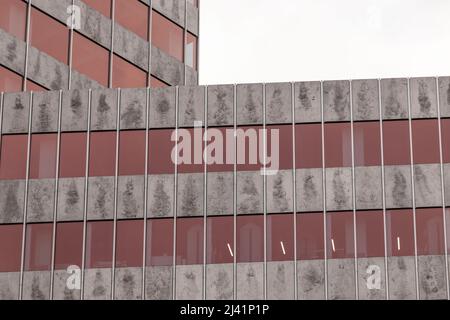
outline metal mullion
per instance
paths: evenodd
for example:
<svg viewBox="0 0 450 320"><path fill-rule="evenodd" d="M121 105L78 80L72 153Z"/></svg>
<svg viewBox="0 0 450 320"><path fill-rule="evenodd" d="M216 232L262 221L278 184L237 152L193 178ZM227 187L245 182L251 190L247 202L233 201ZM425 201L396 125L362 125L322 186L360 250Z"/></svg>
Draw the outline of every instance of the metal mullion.
<svg viewBox="0 0 450 320"><path fill-rule="evenodd" d="M175 154L176 154L174 166L174 196L173 219L173 260L172 283L172 299L176 301L176 253L177 247L176 243L177 237L177 210L178 198L177 194L178 188L178 133L179 135L178 128L178 120L179 98L179 88L177 85L175 88L175 124L176 140L174 148L175 148Z"/></svg>
<svg viewBox="0 0 450 320"><path fill-rule="evenodd" d="M234 133L233 137L234 145L234 153L233 176L233 299L236 300L237 298L237 243L236 245L237 237L237 138L236 134L237 128L237 86L238 85L234 84L233 91L234 95L233 100L233 106L234 120L233 127Z"/></svg>
<svg viewBox="0 0 450 320"><path fill-rule="evenodd" d="M294 241L293 245L294 251L294 300L298 300L298 285L297 262L297 209L296 205L297 201L296 194L296 135L295 106L295 84L293 81L291 84L291 103L292 125L292 164L293 186L293 219L294 217L293 226L293 231Z"/></svg>
<svg viewBox="0 0 450 320"><path fill-rule="evenodd" d="M152 67L152 32L153 28L152 24L153 18L153 1L150 1L149 5L148 24L148 44L149 42L148 51L148 70L147 87L151 87ZM148 124L147 127L148 129Z"/></svg>
<svg viewBox="0 0 450 320"><path fill-rule="evenodd" d="M267 177L266 173L267 173L266 169L267 155L267 139L266 116L266 85L264 82L263 87L263 152L264 156L263 163L263 208L264 224L263 222L264 228L264 252L263 275L263 294L264 300L267 300L267 193L266 195L267 189Z"/></svg>
<svg viewBox="0 0 450 320"><path fill-rule="evenodd" d="M109 68L108 83L108 87L112 89L113 77L113 65L114 47L114 43L115 23L115 0L111 0L111 41L109 53L110 53L109 60Z"/></svg>
<svg viewBox="0 0 450 320"><path fill-rule="evenodd" d="M29 49L30 43L30 38L31 12L32 0L28 0L27 9L26 30L26 35L25 44L26 42L25 51L25 59L24 64L25 62L24 68L23 81L22 85L23 91L27 91L27 86L28 66Z"/></svg>
<svg viewBox="0 0 450 320"><path fill-rule="evenodd" d="M186 55L187 49L186 51L187 41L187 0L184 0L185 3L184 18L183 39L184 37L183 50L183 55L184 59L183 63L184 71L184 83L182 84L186 85L187 83L187 72L186 59Z"/></svg>
<svg viewBox="0 0 450 320"><path fill-rule="evenodd" d="M71 88L72 77L73 59L73 44L74 34L73 15L74 15L73 11L72 11L71 24L69 39L69 58L68 83L68 90L72 89ZM72 10L74 10L73 9L75 5L75 0L72 0Z"/></svg>
<svg viewBox="0 0 450 320"><path fill-rule="evenodd" d="M206 271L207 245L207 189L208 185L207 180L208 169L207 166L208 162L207 153L202 151L204 162L204 176L203 205L203 216L204 220L203 231L203 300L206 300L206 287L207 275ZM208 118L208 86L204 86L204 127L205 131L203 135L204 139L203 143L204 149L206 152L207 143Z"/></svg>
<svg viewBox="0 0 450 320"><path fill-rule="evenodd" d="M144 189L144 220L143 255L143 265L142 288L142 300L145 300L146 291L145 290L146 277L147 249L147 239L148 233L147 222L148 214L147 216L148 206L148 170L149 148L149 118L150 94L150 89L149 86L146 90L146 131L145 129L146 134L145 143L146 143L145 150L145 166Z"/></svg>
<svg viewBox="0 0 450 320"><path fill-rule="evenodd" d="M321 116L321 128L322 142L321 140L322 148L322 182L323 218L324 245L324 271L325 293L325 300L328 300L328 263L327 240L327 221L326 198L326 179L325 156L325 134L324 111L324 105L323 98L324 96L323 81L320 82Z"/></svg>
<svg viewBox="0 0 450 320"><path fill-rule="evenodd" d="M195 56L196 62L196 67L197 67L195 71L197 72L197 84L199 83L200 67L200 25L201 21L200 10L200 0L198 0L197 4L198 14L198 32L196 36L197 40L196 57Z"/></svg>

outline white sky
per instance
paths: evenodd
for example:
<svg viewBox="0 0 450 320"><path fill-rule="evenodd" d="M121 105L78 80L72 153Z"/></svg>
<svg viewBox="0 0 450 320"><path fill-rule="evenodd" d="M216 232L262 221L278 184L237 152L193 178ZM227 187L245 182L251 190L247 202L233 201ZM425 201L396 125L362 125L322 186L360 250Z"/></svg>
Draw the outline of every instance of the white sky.
<svg viewBox="0 0 450 320"><path fill-rule="evenodd" d="M346 79L450 75L450 0L201 0L200 59L200 84L208 84Z"/></svg>

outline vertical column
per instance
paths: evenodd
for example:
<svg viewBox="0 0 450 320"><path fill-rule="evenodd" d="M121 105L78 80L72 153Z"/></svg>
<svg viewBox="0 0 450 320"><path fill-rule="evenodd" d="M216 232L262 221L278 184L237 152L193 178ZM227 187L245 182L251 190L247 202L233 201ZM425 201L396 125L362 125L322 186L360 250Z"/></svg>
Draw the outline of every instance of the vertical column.
<svg viewBox="0 0 450 320"><path fill-rule="evenodd" d="M148 25L148 41L149 45L148 50L148 69L147 86L150 87L151 85L152 65L152 33L153 27L152 29L153 9L153 1L149 1ZM148 124L147 127L148 129Z"/></svg>
<svg viewBox="0 0 450 320"><path fill-rule="evenodd" d="M173 226L173 263L172 290L173 300L176 300L176 267L177 243L176 239L177 231L177 215L178 199L177 195L178 185L178 157L175 157L174 170L174 198L173 217L174 221ZM179 127L179 118L178 114L179 106L179 88L180 87L176 86L175 109L175 124L176 138L176 142L178 142L179 136L178 125ZM175 154L178 155L178 143L175 143Z"/></svg>
<svg viewBox="0 0 450 320"><path fill-rule="evenodd" d="M25 42L26 40L25 57L24 75L23 80L23 91L27 91L27 85L28 65L29 48L30 42L30 24L31 10L32 0L28 0L27 9L26 30L26 37ZM31 117L30 120L31 122Z"/></svg>
<svg viewBox="0 0 450 320"><path fill-rule="evenodd" d="M236 300L237 298L237 244L236 246L237 238L237 151L237 137L236 133L237 127L237 84L234 84L233 90L234 90L233 108L234 112L234 118L233 122L234 130L234 155L233 178L233 299Z"/></svg>
<svg viewBox="0 0 450 320"><path fill-rule="evenodd" d="M324 241L324 269L325 291L325 300L328 300L328 267L327 234L327 213L326 206L327 202L326 191L326 182L325 159L325 143L324 120L324 104L323 100L324 96L323 88L324 84L322 80L320 84L321 108L321 126L322 142L321 140L322 146L322 183L323 205L323 219Z"/></svg>
<svg viewBox="0 0 450 320"><path fill-rule="evenodd" d="M68 90L70 90L71 89L73 61L73 48L74 28L74 20L73 22L74 17L74 13L73 11L75 3L75 0L72 0L72 10L71 15L72 15L71 19L72 24L70 29L69 42L69 69L68 76L69 74L68 83Z"/></svg>
<svg viewBox="0 0 450 320"><path fill-rule="evenodd" d="M113 62L114 42L115 22L115 0L111 0L111 45L110 49L109 66L109 70L108 87L112 89L113 66Z"/></svg>
<svg viewBox="0 0 450 320"><path fill-rule="evenodd" d="M267 193L266 195L267 189L267 178L266 173L267 173L266 169L267 161L267 140L266 117L266 85L264 82L263 87L263 156L264 154L263 163L263 203L264 225L264 235L263 239L264 243L264 253L263 276L263 294L264 300L267 300Z"/></svg>
<svg viewBox="0 0 450 320"><path fill-rule="evenodd" d="M206 280L207 274L206 270L207 248L207 185L207 167L208 161L207 154L205 151L202 156L204 163L204 170L203 207L203 296L202 294L203 300L206 300L206 292L207 284ZM206 151L207 143L208 117L208 86L204 86L204 134L203 139L204 141L203 146ZM186 19L185 21L185 34L186 32ZM185 8L185 12L187 12L187 7ZM185 4L187 5L187 0L186 0ZM186 82L186 75L185 77L185 84ZM186 17L187 20L187 14ZM186 65L185 68L186 71Z"/></svg>
<svg viewBox="0 0 450 320"><path fill-rule="evenodd" d="M293 233L294 237L293 241L294 251L294 282L295 280L294 289L294 300L298 300L298 292L297 257L297 209L296 172L296 134L295 125L296 121L295 112L295 84L293 81L291 84L291 99L292 129L292 172L293 178L292 182L293 198Z"/></svg>

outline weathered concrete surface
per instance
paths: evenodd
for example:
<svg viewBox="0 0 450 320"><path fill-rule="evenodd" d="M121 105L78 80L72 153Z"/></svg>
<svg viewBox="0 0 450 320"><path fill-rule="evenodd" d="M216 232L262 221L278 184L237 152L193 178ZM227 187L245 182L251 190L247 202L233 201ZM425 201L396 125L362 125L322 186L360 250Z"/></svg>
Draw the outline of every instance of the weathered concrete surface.
<svg viewBox="0 0 450 320"><path fill-rule="evenodd" d="M279 170L276 175L267 176L267 207L268 213L278 213L293 212L293 174L292 170Z"/></svg>
<svg viewBox="0 0 450 320"><path fill-rule="evenodd" d="M360 300L386 300L386 284L385 259L380 257L373 257L369 258L358 258L358 284L359 292L358 290Z"/></svg>
<svg viewBox="0 0 450 320"><path fill-rule="evenodd" d="M234 277L233 276L233 264L208 264L206 267L206 300L232 300L233 298Z"/></svg>
<svg viewBox="0 0 450 320"><path fill-rule="evenodd" d="M157 218L158 217L168 217L173 216L174 200L174 175L167 174L169 175L149 175L148 180L148 216Z"/></svg>
<svg viewBox="0 0 450 320"><path fill-rule="evenodd" d="M381 167L355 167L355 179L356 201L356 208L360 210L369 209L382 209L382 186Z"/></svg>
<svg viewBox="0 0 450 320"><path fill-rule="evenodd" d="M22 300L49 300L50 296L50 278L51 276L50 271L32 271L30 272L24 272L23 277L23 283Z"/></svg>
<svg viewBox="0 0 450 320"><path fill-rule="evenodd" d="M9 273L0 273L0 301L3 300L18 300L19 296L19 291L20 273L18 272L11 272Z"/></svg>
<svg viewBox="0 0 450 320"><path fill-rule="evenodd" d="M293 300L294 298L295 277L294 276L294 261L283 261L281 262L267 262L267 296L269 300Z"/></svg>
<svg viewBox="0 0 450 320"><path fill-rule="evenodd" d="M237 172L237 213L240 214L263 213L263 177L259 171L252 172Z"/></svg>
<svg viewBox="0 0 450 320"><path fill-rule="evenodd" d="M240 125L263 124L263 88L261 84L241 84L237 86L237 124Z"/></svg>
<svg viewBox="0 0 450 320"><path fill-rule="evenodd" d="M152 267L147 267L146 270L145 299L150 300L172 300L172 276L173 278L172 271L173 270L172 266L156 266Z"/></svg>
<svg viewBox="0 0 450 320"><path fill-rule="evenodd" d="M272 83L266 85L266 124L287 123L292 123L292 88L290 83Z"/></svg>
<svg viewBox="0 0 450 320"><path fill-rule="evenodd" d="M5 93L4 95L2 125L2 133L27 133L29 124L28 125L30 102L30 93L23 92L25 93Z"/></svg>
<svg viewBox="0 0 450 320"><path fill-rule="evenodd" d="M208 126L226 126L224 125L232 126L234 123L234 89L232 85L222 85L218 86L208 86Z"/></svg>
<svg viewBox="0 0 450 320"><path fill-rule="evenodd" d="M382 79L381 82L382 111L383 115L383 119L408 119L408 114L407 79Z"/></svg>
<svg viewBox="0 0 450 320"><path fill-rule="evenodd" d="M352 300L356 299L355 274L355 259L330 259L327 261L328 283L328 300Z"/></svg>
<svg viewBox="0 0 450 320"><path fill-rule="evenodd" d="M428 164L424 165L414 165L415 193L415 201L416 207L427 207L442 206L441 174L440 169L441 169L439 164Z"/></svg>
<svg viewBox="0 0 450 320"><path fill-rule="evenodd" d="M84 300L111 300L111 269L86 269L84 279Z"/></svg>
<svg viewBox="0 0 450 320"><path fill-rule="evenodd" d="M411 114L412 118L426 118L437 117L437 93L436 82L435 78L411 78L410 81L411 103Z"/></svg>
<svg viewBox="0 0 450 320"><path fill-rule="evenodd" d="M392 300L412 300L417 298L416 293L415 265L415 257L389 257L388 260L389 291L391 301Z"/></svg>
<svg viewBox="0 0 450 320"><path fill-rule="evenodd" d="M0 223L4 224L13 223L18 223L23 222L24 206L25 190L26 180L2 180L0 183Z"/></svg>
<svg viewBox="0 0 450 320"><path fill-rule="evenodd" d="M298 299L301 300L321 300L325 299L325 265L324 260L303 260L301 261L297 261L297 277Z"/></svg>
<svg viewBox="0 0 450 320"><path fill-rule="evenodd" d="M181 127L194 127L194 122L199 122L204 123L205 103L205 87L199 86L201 87L196 86L186 87L184 86L179 88L179 111L178 109L179 125Z"/></svg>
<svg viewBox="0 0 450 320"><path fill-rule="evenodd" d="M321 85L318 81L316 82L305 82L295 83L295 100L294 98L295 106L295 122L298 123L321 122Z"/></svg>
<svg viewBox="0 0 450 320"><path fill-rule="evenodd" d="M386 206L388 208L408 208L412 207L412 193L411 170L410 166L385 166L385 184Z"/></svg>
<svg viewBox="0 0 450 320"><path fill-rule="evenodd" d="M120 130L129 129L145 129L146 121L145 117L146 115L147 89L143 88L144 89L125 89L121 90L120 122Z"/></svg>
<svg viewBox="0 0 450 320"><path fill-rule="evenodd" d="M178 174L178 199L177 216L183 217L188 216L203 216L203 198L204 178L202 173L196 173L192 174Z"/></svg>
<svg viewBox="0 0 450 320"><path fill-rule="evenodd" d="M264 300L263 264L264 263L237 263L237 300Z"/></svg>
<svg viewBox="0 0 450 320"><path fill-rule="evenodd" d="M99 90L92 90L91 113L91 130L115 130L117 126L117 97L118 91L114 89L103 89Z"/></svg>
<svg viewBox="0 0 450 320"><path fill-rule="evenodd" d="M176 300L201 300L203 295L203 265L180 265L176 267Z"/></svg>
<svg viewBox="0 0 450 320"><path fill-rule="evenodd" d="M357 121L368 120L379 120L379 101L378 84L378 80L373 79L369 80L352 80L353 120Z"/></svg>
<svg viewBox="0 0 450 320"><path fill-rule="evenodd" d="M323 188L322 169L296 169L296 188L297 212L308 212L323 211Z"/></svg>
<svg viewBox="0 0 450 320"><path fill-rule="evenodd" d="M58 129L59 103L59 92L55 91L48 91L46 92L37 92L33 94L32 127L32 133L56 132Z"/></svg>
<svg viewBox="0 0 450 320"><path fill-rule="evenodd" d="M352 177L351 168L326 168L326 196L327 210L331 211L344 210L349 210L353 208L352 199Z"/></svg>
<svg viewBox="0 0 450 320"><path fill-rule="evenodd" d="M53 287L53 300L80 300L81 290L77 289L69 289L67 285L67 281L70 275L66 270L55 270L54 274Z"/></svg>
<svg viewBox="0 0 450 320"><path fill-rule="evenodd" d="M118 218L123 219L142 218L144 215L144 192L145 176L120 176L118 184Z"/></svg>
<svg viewBox="0 0 450 320"><path fill-rule="evenodd" d="M116 268L115 271L115 300L142 300L142 276L143 268Z"/></svg>
<svg viewBox="0 0 450 320"><path fill-rule="evenodd" d="M165 88L161 88L151 89L151 94L149 116L149 128L166 128L175 127L175 104L176 96L174 87L169 87Z"/></svg>
<svg viewBox="0 0 450 320"><path fill-rule="evenodd" d="M327 81L323 83L323 95L324 115L325 121L350 121L350 85L349 81Z"/></svg>
<svg viewBox="0 0 450 320"><path fill-rule="evenodd" d="M419 285L419 296L421 300L443 300L447 299L447 294L446 275L445 256L441 255L439 256L433 255L428 256L418 256Z"/></svg>
<svg viewBox="0 0 450 320"><path fill-rule="evenodd" d="M39 179L37 180L29 180L28 193L28 201L27 218L27 222L48 222L53 221L54 210L55 184L55 179Z"/></svg>
<svg viewBox="0 0 450 320"><path fill-rule="evenodd" d="M233 172L208 172L207 177L207 215L229 215L233 214L233 203L234 199L233 194L233 189L234 177Z"/></svg>
<svg viewBox="0 0 450 320"><path fill-rule="evenodd" d="M79 221L83 219L84 211L85 178L59 178L58 196L57 217L58 221Z"/></svg>
<svg viewBox="0 0 450 320"><path fill-rule="evenodd" d="M87 212L89 220L97 220L112 219L114 214L114 177L89 177L88 186L88 212Z"/></svg>

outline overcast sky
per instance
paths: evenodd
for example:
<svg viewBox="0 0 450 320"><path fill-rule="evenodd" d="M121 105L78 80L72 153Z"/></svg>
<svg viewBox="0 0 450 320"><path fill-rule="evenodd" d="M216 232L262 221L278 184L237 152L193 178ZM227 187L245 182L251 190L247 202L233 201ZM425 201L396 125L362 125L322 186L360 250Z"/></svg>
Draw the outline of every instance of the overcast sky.
<svg viewBox="0 0 450 320"><path fill-rule="evenodd" d="M200 60L200 84L208 84L346 79L450 75L450 0L201 0Z"/></svg>

